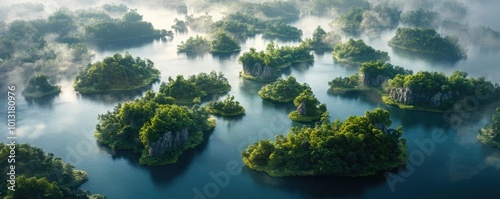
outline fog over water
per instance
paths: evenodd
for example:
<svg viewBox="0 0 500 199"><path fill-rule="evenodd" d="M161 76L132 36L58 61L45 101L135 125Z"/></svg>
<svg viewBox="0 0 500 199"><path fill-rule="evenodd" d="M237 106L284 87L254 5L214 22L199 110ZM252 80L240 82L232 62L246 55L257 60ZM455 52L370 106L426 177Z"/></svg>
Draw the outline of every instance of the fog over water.
<svg viewBox="0 0 500 199"><path fill-rule="evenodd" d="M134 56L151 59L161 72L161 80L166 81L169 76L197 74L201 72L220 71L224 73L232 87L230 92L246 109L245 116L233 119L217 117L217 126L200 146L184 153L176 164L157 167L138 166L137 155L130 152L112 151L107 147L99 145L93 135L98 115L113 109L118 102L130 101L144 95L146 89L159 90L158 82L140 90L104 94L84 95L75 92L72 86L72 77L58 79L57 84L62 86L62 94L41 100L26 100L19 97L17 108L19 142L29 143L55 155L72 164L78 169L87 171L89 179L81 188L113 198L195 198L198 192L205 193L208 185L215 184L218 188L214 198L416 198L496 198L500 193L500 150L484 146L476 140L477 131L489 121L493 112L492 106L468 110L462 124L449 124L443 114L403 110L384 104L378 95L371 93L344 95L327 95L328 82L336 77L347 76L358 72L359 68L335 63L330 52L314 55L315 63L298 65L284 71L283 77L293 74L299 82L307 82L320 102L326 103L332 119L337 118L343 120L352 115L363 115L365 111L380 107L389 110L394 127L402 124L409 154L422 151L418 143L432 141L435 147L411 172L403 173L405 181L396 183L393 191L383 174L370 177L351 178L341 177L296 177L276 178L251 170L244 166L240 156L241 149L262 139L274 139L275 134L286 134L292 126L300 125L289 120L288 115L295 107L291 105L274 104L262 99L256 94L264 84L242 79L238 74L242 69L236 58L253 47L262 51L270 41L259 35L240 43L241 53L228 56L215 56L208 53L196 57L176 53L176 46L191 36L206 34L201 32L189 31L165 40L158 39L145 42L124 42L89 46L95 55L89 61L94 62L116 53L128 52ZM364 35L360 37L374 48L389 52L391 63L416 71L437 71L449 74L456 70L465 71L472 77L484 76L488 80L500 83L500 50L483 51L479 45L467 44L467 58L462 60L448 60L437 57L399 51L388 46L387 42L394 34L395 30L388 30L375 37ZM0 0L0 21L25 20L47 17L62 6L73 10L98 6L105 2L95 0L68 1L58 0L36 1ZM183 15L170 8L172 3L181 1L157 0L136 1L130 0L104 1L107 3L122 3L144 15L143 20L151 22L156 29L171 29L175 18L184 19ZM462 0L468 11L463 23L472 27L486 26L500 32L500 13L494 9L500 8L500 0ZM290 24L303 30L303 38L311 36L315 28L320 25L327 31L336 31L329 25L335 18L307 15ZM202 15L208 12L216 20L222 18L230 9L209 4L208 0L202 1L188 0L188 14ZM417 0L409 1L393 0L404 12L417 9L421 7L438 11L445 1ZM227 171L227 164L236 164L241 170L235 175L231 175L228 184L220 187L212 176ZM296 42L275 40L278 45L300 45ZM435 133L443 133L444 141L432 140ZM6 113L6 106L0 105L0 112ZM68 60L62 57L56 62L61 64ZM2 82L1 86L12 84L12 82ZM225 96L210 96L215 100ZM2 96L0 103L7 104ZM6 142L5 136L1 136L0 140ZM373 4L381 1L371 0Z"/></svg>

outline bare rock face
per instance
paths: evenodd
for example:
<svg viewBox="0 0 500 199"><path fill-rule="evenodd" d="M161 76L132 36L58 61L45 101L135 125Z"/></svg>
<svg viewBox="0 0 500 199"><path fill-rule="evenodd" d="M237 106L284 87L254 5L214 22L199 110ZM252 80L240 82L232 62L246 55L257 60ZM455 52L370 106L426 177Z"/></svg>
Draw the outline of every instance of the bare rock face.
<svg viewBox="0 0 500 199"><path fill-rule="evenodd" d="M392 88L389 93L390 97L395 100L401 103L405 104L410 105L414 103L413 95L412 91L408 88Z"/></svg>
<svg viewBox="0 0 500 199"><path fill-rule="evenodd" d="M271 67L259 64L255 64L254 66L247 66L243 65L243 73L246 75L252 76L258 79L263 80L273 80L277 77L277 73L276 69Z"/></svg>
<svg viewBox="0 0 500 199"><path fill-rule="evenodd" d="M433 107L438 107L442 106L444 102L452 98L453 97L451 91L447 91L449 92L442 94L444 93L439 92L431 97L430 100L430 106Z"/></svg>
<svg viewBox="0 0 500 199"><path fill-rule="evenodd" d="M187 142L188 138L188 132L187 128L177 132L172 132L170 131L163 134L159 139L152 143L150 145L148 152L149 152L149 156L154 157L160 156L161 155L170 150L174 150L179 148Z"/></svg>
<svg viewBox="0 0 500 199"><path fill-rule="evenodd" d="M297 107L297 111L299 114L304 116L307 115L307 108L305 102L303 102Z"/></svg>
<svg viewBox="0 0 500 199"><path fill-rule="evenodd" d="M369 73L363 73L365 74L361 75L361 81L363 85L371 87L380 87L381 85L389 80L389 78L385 76L379 75L378 75L375 77Z"/></svg>
<svg viewBox="0 0 500 199"><path fill-rule="evenodd" d="M433 108L438 108L443 106L448 100L453 99L454 95L451 91L449 91L445 93L439 92L431 96L415 93L409 88L392 88L389 93L389 96L393 99L401 103L408 105L424 105Z"/></svg>

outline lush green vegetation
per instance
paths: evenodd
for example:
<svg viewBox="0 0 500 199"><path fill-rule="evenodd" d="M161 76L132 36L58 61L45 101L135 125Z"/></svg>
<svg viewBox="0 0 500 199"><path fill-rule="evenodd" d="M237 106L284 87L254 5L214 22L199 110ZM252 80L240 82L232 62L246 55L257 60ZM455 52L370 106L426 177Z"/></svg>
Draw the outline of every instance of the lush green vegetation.
<svg viewBox="0 0 500 199"><path fill-rule="evenodd" d="M216 94L225 93L231 90L231 86L229 85L228 81L224 76L224 74L213 71L210 73L201 73L197 75L192 75L186 79L181 75L177 76L175 80L170 77L168 83L163 82L161 83L159 92L167 96L174 98L176 103L185 104L197 103L202 102L200 98L205 96L208 94Z"/></svg>
<svg viewBox="0 0 500 199"><path fill-rule="evenodd" d="M186 42L182 41L181 42L178 46L177 44L177 50L178 52L195 53L202 53L210 51L211 46L208 40L200 36L196 35L196 37L189 37L187 41L186 39Z"/></svg>
<svg viewBox="0 0 500 199"><path fill-rule="evenodd" d="M177 32L187 32L188 30L186 25L184 21L182 20L180 20L176 18L174 20L175 24L170 27Z"/></svg>
<svg viewBox="0 0 500 199"><path fill-rule="evenodd" d="M302 30L301 30L297 28L286 24L282 22L275 23L269 22L267 22L267 26L264 32L264 36L270 38L281 38L288 39L286 38L295 39L299 39L303 35Z"/></svg>
<svg viewBox="0 0 500 199"><path fill-rule="evenodd" d="M219 32L214 35L214 38L211 43L210 52L215 53L223 54L224 53L228 53L239 52L241 49L240 45L239 45L237 40L233 37L223 32Z"/></svg>
<svg viewBox="0 0 500 199"><path fill-rule="evenodd" d="M263 87L258 93L261 98L275 102L279 102L284 103L291 102L305 90L310 88L308 84L304 83L302 85L296 81L295 77L290 76L286 79L279 78L273 83L267 85Z"/></svg>
<svg viewBox="0 0 500 199"><path fill-rule="evenodd" d="M271 21L290 22L298 20L300 16L300 11L295 3L291 1L268 1L260 3L253 3L248 2L240 3L240 11L253 16L259 16L263 15L267 19Z"/></svg>
<svg viewBox="0 0 500 199"><path fill-rule="evenodd" d="M370 4L365 0L351 0L347 1L343 0L312 0L312 6L309 11L313 13L321 15L330 10L330 9L337 8L344 10L345 9L349 9L353 7L368 7Z"/></svg>
<svg viewBox="0 0 500 199"><path fill-rule="evenodd" d="M396 75L396 77L388 81L388 85L385 89L389 96L385 96L384 102L397 105L403 108L441 111L450 109L459 100L468 96L482 96L484 103L490 102L500 97L500 86L487 80L483 77L477 78L466 77L469 75L465 72L454 71L448 78L443 73L431 72L421 72L411 75ZM406 94L401 93L406 92Z"/></svg>
<svg viewBox="0 0 500 199"><path fill-rule="evenodd" d="M348 77L337 77L332 80L333 81L327 82L330 87L328 91L328 92L335 93L342 93L354 91L362 91L367 89L361 85L360 81L360 77L358 73L356 73Z"/></svg>
<svg viewBox="0 0 500 199"><path fill-rule="evenodd" d="M373 49L372 47L367 45L361 40L356 40L350 39L345 43L340 43L336 45L332 53L335 60L342 63L346 63L352 65L359 65L364 62L374 61L379 60L384 62L389 60L390 58L387 52L382 51Z"/></svg>
<svg viewBox="0 0 500 199"><path fill-rule="evenodd" d="M491 123L486 125L483 129L480 130L477 136L478 140L483 143L490 146L498 148L500 148L500 108L496 108L496 112L492 117L492 121Z"/></svg>
<svg viewBox="0 0 500 199"><path fill-rule="evenodd" d="M117 53L111 57L107 57L102 60L89 65L76 76L74 84L75 90L84 93L91 93L104 92L114 90L130 90L146 86L158 80L160 72L154 68L154 63L148 59L142 59L138 57L134 59L128 52L123 56Z"/></svg>
<svg viewBox="0 0 500 199"><path fill-rule="evenodd" d="M247 78L256 80L261 81L273 81L277 78L279 70L285 68L289 67L293 64L304 62L312 62L314 58L310 51L309 47L306 45L301 45L296 47L286 46L280 47L272 42L267 45L265 53L264 51L257 52L254 48L250 48L250 51L244 53L238 58L238 62L243 65L243 69L242 76Z"/></svg>
<svg viewBox="0 0 500 199"><path fill-rule="evenodd" d="M297 110L290 113L289 117L292 121L301 122L310 122L319 120L322 115L326 112L326 105L319 102L315 97L313 93L310 88L306 88L303 92L298 95L294 100L294 104L297 108Z"/></svg>
<svg viewBox="0 0 500 199"><path fill-rule="evenodd" d="M377 33L387 29L391 29L397 27L400 21L401 11L396 8L392 7L387 3L380 3L375 5L372 5L368 8L361 8L353 7L348 11L340 15L333 23L333 24L338 26L344 32L351 35L358 35L362 33Z"/></svg>
<svg viewBox="0 0 500 199"><path fill-rule="evenodd" d="M208 112L215 115L228 116L238 116L244 114L245 110L244 107L241 106L239 102L234 100L234 96L229 95L222 101L211 102L206 105L207 109Z"/></svg>
<svg viewBox="0 0 500 199"><path fill-rule="evenodd" d="M303 41L308 45L309 45L312 50L319 51L319 52L324 51L331 51L335 45L339 43L341 39L340 35L337 34L333 32L328 33L319 26L318 26L313 33L313 36L311 40L311 38L307 38Z"/></svg>
<svg viewBox="0 0 500 199"><path fill-rule="evenodd" d="M186 15L185 18L185 24L190 28L193 30L201 32L202 31L204 32L208 30L213 23L212 16L211 16L206 13L207 14L195 17L194 15Z"/></svg>
<svg viewBox="0 0 500 199"><path fill-rule="evenodd" d="M336 19L336 23L339 25L341 30L347 34L356 35L360 33L360 29L363 18L363 14L365 10L365 9L353 7L348 11L346 12L341 15Z"/></svg>
<svg viewBox="0 0 500 199"><path fill-rule="evenodd" d="M15 145L0 143L0 158L5 161L0 161L0 167L3 174L7 174L7 180L0 181L0 186L4 188L0 190L0 197L8 199L21 198L40 198L61 199L65 198L86 199L90 197L97 198L105 198L104 196L98 195L92 195L87 191L77 188L82 184L87 181L87 173L83 171L77 170L72 165L65 163L59 158L50 153L46 154L42 149L34 147L28 144L15 144ZM11 165L15 167L15 187L9 182L11 169ZM15 158L8 157L15 146ZM15 191L8 190L8 186L12 186ZM11 159L15 161L8 163Z"/></svg>
<svg viewBox="0 0 500 199"><path fill-rule="evenodd" d="M162 93L156 93L148 91L145 96L132 102L128 102L115 106L114 110L105 114L99 115L99 123L96 127L95 135L99 142L107 145L114 149L132 149L137 152L141 152L140 164L149 165L162 165L175 163L184 150L195 147L203 141L203 133L215 126L215 120L209 118L209 113L202 107L196 106L191 109L184 106L178 106L173 104L174 100Z"/></svg>
<svg viewBox="0 0 500 199"><path fill-rule="evenodd" d="M402 14L401 17L401 23L410 26L415 27L428 28L435 27L437 18L439 15L439 13L432 11L427 10L423 10L421 7L420 9L407 12Z"/></svg>
<svg viewBox="0 0 500 199"><path fill-rule="evenodd" d="M465 52L459 44L457 38L448 36L442 36L433 29L413 28L398 28L394 37L388 42L390 46L407 50L440 55L444 56L460 58L466 56Z"/></svg>
<svg viewBox="0 0 500 199"><path fill-rule="evenodd" d="M388 111L378 108L373 111L367 111L364 116L352 116L342 122L337 120L330 124L327 113L315 127L293 127L287 136L277 135L275 141L262 140L250 146L242 153L243 161L249 168L259 171L263 171L272 176L362 176L373 175L379 172L395 168L407 162L406 141L401 138L402 128L390 129L391 122Z"/></svg>
<svg viewBox="0 0 500 199"><path fill-rule="evenodd" d="M29 78L25 87L22 93L23 96L27 97L36 98L45 96L50 95L57 94L61 92L61 90L60 86L53 85L49 83L49 79L46 75L42 74L35 74L35 75Z"/></svg>

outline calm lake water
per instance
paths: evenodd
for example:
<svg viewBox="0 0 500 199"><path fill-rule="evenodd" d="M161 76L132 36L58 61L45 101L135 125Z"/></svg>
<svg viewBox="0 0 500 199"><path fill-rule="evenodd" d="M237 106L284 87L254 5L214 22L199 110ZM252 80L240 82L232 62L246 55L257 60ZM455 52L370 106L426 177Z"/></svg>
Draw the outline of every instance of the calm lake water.
<svg viewBox="0 0 500 199"><path fill-rule="evenodd" d="M113 199L158 198L386 198L497 198L500 191L500 150L481 145L475 138L479 128L489 121L493 109L487 107L476 108L483 101L476 96L471 96L467 107L457 108L455 115L461 122L448 122L449 114L443 114L400 110L383 104L376 94L327 95L328 81L336 77L350 75L357 72L358 68L335 63L330 53L315 55L315 62L311 65L299 65L285 71L283 76L292 75L300 82L307 82L321 102L326 104L331 117L343 120L352 115L363 115L365 111L380 107L389 109L394 126L403 125L404 137L407 141L407 149L411 159L406 170L392 173L392 187L383 174L370 177L349 178L343 177L297 177L273 178L245 167L239 153L250 144L262 139L274 139L275 134L286 134L292 125L300 125L289 120L287 115L294 109L293 105L279 105L262 100L257 93L263 84L241 79L238 74L242 67L237 62L238 54L220 57L209 54L193 57L176 53L176 45L190 36L203 33L191 32L187 34L176 34L172 40L158 40L142 42L123 43L94 47L95 55L94 61L118 52L129 52L134 56L151 59L161 72L163 82L170 76L196 74L201 72L222 71L228 79L232 87L230 92L246 109L245 116L233 119L217 117L217 126L200 146L184 153L176 164L158 167L138 166L137 156L129 152L113 152L98 144L93 136L98 115L112 109L119 102L129 101L142 96L146 89L159 90L159 83L154 84L148 88L136 91L94 95L81 95L74 92L71 86L71 80L60 81L63 92L56 97L35 101L17 100L17 110L19 142L32 144L60 157L65 161L88 173L89 179L81 188L96 193L103 194ZM386 45L392 35L392 31L377 38L365 41L377 49L388 51L393 63L416 71L424 70L439 71L448 74L455 70L463 70L475 77L484 76L489 80L499 82L500 73L498 69L500 52L481 52L477 47L469 46L469 58L456 62L395 51ZM184 18L170 11L144 10L138 9L147 21L152 21L156 28L170 29L174 17ZM309 37L318 24L327 29L330 19L306 17L293 24L304 30L304 36ZM269 41L262 39L261 34L241 44L243 53L251 47L263 50ZM298 45L297 42L276 42L280 45ZM214 100L225 96L211 96ZM7 104L3 97L0 103ZM3 135L1 141L6 141Z"/></svg>

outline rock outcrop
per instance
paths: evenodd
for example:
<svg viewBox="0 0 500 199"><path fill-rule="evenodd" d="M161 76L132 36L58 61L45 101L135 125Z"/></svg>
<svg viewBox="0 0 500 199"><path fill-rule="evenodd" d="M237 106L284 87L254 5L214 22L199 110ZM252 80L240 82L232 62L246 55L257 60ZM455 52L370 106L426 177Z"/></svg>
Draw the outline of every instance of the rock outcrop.
<svg viewBox="0 0 500 199"><path fill-rule="evenodd" d="M389 90L389 95L392 99L404 104L409 105L422 105L433 108L439 108L446 104L450 100L454 97L451 91L445 93L439 92L429 96L430 95L419 94L414 92L409 88L393 88Z"/></svg>
<svg viewBox="0 0 500 199"><path fill-rule="evenodd" d="M188 140L189 136L188 130L187 129L183 129L183 130L176 132L172 132L170 131L165 133L157 140L151 143L148 150L149 154L149 156L153 157L157 157L163 154L168 151L177 149L184 145Z"/></svg>
<svg viewBox="0 0 500 199"><path fill-rule="evenodd" d="M273 80L278 77L277 71L276 69L272 67L259 64L255 64L254 66L249 66L243 65L243 72L245 75L254 77L260 80L268 81L269 80Z"/></svg>
<svg viewBox="0 0 500 199"><path fill-rule="evenodd" d="M361 81L364 86L374 87L378 87L382 86L383 83L387 82L390 78L385 76L379 75L378 75L374 77L372 74L368 73L365 73L361 75Z"/></svg>
<svg viewBox="0 0 500 199"><path fill-rule="evenodd" d="M297 111L299 114L304 116L307 115L307 108L305 103L303 102L297 107Z"/></svg>

